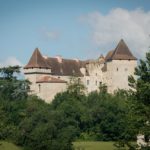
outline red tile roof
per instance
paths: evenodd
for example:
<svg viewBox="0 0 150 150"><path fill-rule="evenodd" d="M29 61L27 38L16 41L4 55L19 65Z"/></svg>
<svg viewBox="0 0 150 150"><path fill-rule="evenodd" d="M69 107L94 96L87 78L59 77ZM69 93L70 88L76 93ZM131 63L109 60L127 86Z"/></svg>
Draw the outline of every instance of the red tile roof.
<svg viewBox="0 0 150 150"><path fill-rule="evenodd" d="M42 76L35 82L38 83L67 83L67 81L62 80L58 78L56 78L49 76Z"/></svg>
<svg viewBox="0 0 150 150"><path fill-rule="evenodd" d="M61 59L55 58L51 58L49 57L45 58L43 57L38 49L39 48L36 48L31 57L28 63L24 68L24 69L35 68L50 68L52 73L52 75L69 76L83 76L83 75L80 70L80 68L84 67L85 68L86 63L85 61L77 60L65 59L59 58ZM61 61L59 60L62 59Z"/></svg>
<svg viewBox="0 0 150 150"><path fill-rule="evenodd" d="M24 68L26 69L31 68L50 68L50 67L42 56L38 48L36 48L33 53L28 63Z"/></svg>
<svg viewBox="0 0 150 150"><path fill-rule="evenodd" d="M56 75L71 76L69 75L74 76L72 75L79 76L83 76L80 70L80 68L85 67L85 63L86 64L84 61L67 59L62 59L61 63L59 62L57 58L49 58L47 59L46 60L47 63L50 67L51 65L51 71L53 75Z"/></svg>
<svg viewBox="0 0 150 150"><path fill-rule="evenodd" d="M116 48L115 49L115 50L108 52L108 53L105 58L106 61L111 60L137 60L137 58L133 56L133 55L126 44L123 39L121 39Z"/></svg>
<svg viewBox="0 0 150 150"><path fill-rule="evenodd" d="M86 64L90 63L92 61L88 60L84 61L78 60L64 59L60 57L53 58L49 57L44 58L41 54L37 47L31 57L28 63L24 68L26 69L33 68L47 68L51 69L52 75L67 76L83 76L83 75L80 70L80 68L86 68ZM98 62L103 63L106 61L113 60L136 60L136 59L131 52L128 47L122 39L118 44L116 48L108 53L105 58L105 60L104 61L103 56L100 56L98 60L101 60ZM86 70L86 75L89 75L88 70Z"/></svg>

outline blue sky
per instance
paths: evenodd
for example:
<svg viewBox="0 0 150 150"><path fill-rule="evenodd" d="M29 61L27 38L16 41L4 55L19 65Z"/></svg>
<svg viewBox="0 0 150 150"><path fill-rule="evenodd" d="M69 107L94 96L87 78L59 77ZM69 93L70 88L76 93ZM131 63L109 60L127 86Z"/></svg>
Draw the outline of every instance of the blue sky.
<svg viewBox="0 0 150 150"><path fill-rule="evenodd" d="M27 63L32 53L37 46L40 49L43 55L53 56L60 55L65 58L77 58L82 59L97 58L101 53L106 54L107 52L115 47L121 38L125 39L131 50L132 48L134 53L137 57L142 58L148 47L150 30L149 28L150 18L150 0L52 0L0 0L0 53L1 51L0 60L0 66L18 64L23 65Z"/></svg>

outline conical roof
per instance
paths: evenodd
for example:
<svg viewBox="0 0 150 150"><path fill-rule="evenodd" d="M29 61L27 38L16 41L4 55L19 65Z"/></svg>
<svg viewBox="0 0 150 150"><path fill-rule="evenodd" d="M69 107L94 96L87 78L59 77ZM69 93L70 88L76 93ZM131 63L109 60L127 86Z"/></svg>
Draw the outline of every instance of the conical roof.
<svg viewBox="0 0 150 150"><path fill-rule="evenodd" d="M133 56L133 55L126 44L123 39L121 39L116 48L115 49L115 50L109 52L105 58L105 60L136 60L137 58Z"/></svg>
<svg viewBox="0 0 150 150"><path fill-rule="evenodd" d="M33 53L28 63L24 68L26 69L31 68L50 68L48 64L47 64L45 60L42 56L38 48L36 48Z"/></svg>
<svg viewBox="0 0 150 150"><path fill-rule="evenodd" d="M133 55L126 44L123 39L121 39L117 46L112 54L111 58L113 59L111 60L121 60L119 59L124 60L136 60L136 56L135 58Z"/></svg>

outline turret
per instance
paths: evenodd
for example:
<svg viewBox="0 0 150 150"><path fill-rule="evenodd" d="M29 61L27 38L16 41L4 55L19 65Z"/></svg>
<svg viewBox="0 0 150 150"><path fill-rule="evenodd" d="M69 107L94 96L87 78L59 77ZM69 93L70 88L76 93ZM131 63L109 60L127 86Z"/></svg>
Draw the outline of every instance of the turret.
<svg viewBox="0 0 150 150"><path fill-rule="evenodd" d="M129 89L128 82L128 76L133 75L134 75L134 70L137 65L137 60L132 53L126 44L122 38L118 44L115 49L109 52L108 53L105 58L105 63L107 67L106 73L105 78L106 76L106 80L109 90L109 92L114 92L114 90L121 89Z"/></svg>
<svg viewBox="0 0 150 150"><path fill-rule="evenodd" d="M46 75L51 74L51 69L49 65L47 64L46 60L47 59L43 57L40 52L38 48L36 48L33 53L28 63L24 68L24 72L26 79L27 79L32 82L34 83L36 82L38 77L41 75L46 74Z"/></svg>

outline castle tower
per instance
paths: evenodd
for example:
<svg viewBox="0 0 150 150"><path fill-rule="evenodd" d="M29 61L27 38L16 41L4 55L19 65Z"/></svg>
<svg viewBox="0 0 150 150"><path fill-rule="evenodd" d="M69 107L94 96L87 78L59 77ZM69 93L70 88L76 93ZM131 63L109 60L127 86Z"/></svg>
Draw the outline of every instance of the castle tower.
<svg viewBox="0 0 150 150"><path fill-rule="evenodd" d="M30 87L32 92L33 93L37 93L38 90L39 92L40 85L37 85L36 83L38 79L41 75L50 75L51 73L51 69L47 63L46 63L45 59L41 54L38 48L36 48L33 53L28 63L24 68L24 70L25 78L29 80L32 83Z"/></svg>
<svg viewBox="0 0 150 150"><path fill-rule="evenodd" d="M115 49L115 50L110 51L105 58L107 71L105 74L106 74L106 79L108 87L108 91L112 93L113 92L118 89L129 89L130 87L128 85L128 76L133 75L134 75L134 70L137 65L137 59L133 55L126 44L122 38Z"/></svg>

